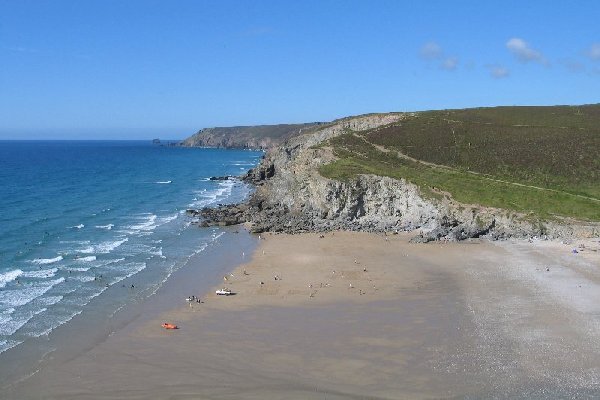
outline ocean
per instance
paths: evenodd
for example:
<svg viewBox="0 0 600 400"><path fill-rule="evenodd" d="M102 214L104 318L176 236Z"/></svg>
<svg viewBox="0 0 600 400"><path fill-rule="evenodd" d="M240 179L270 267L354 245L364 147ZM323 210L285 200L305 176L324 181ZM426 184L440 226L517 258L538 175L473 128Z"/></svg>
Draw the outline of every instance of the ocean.
<svg viewBox="0 0 600 400"><path fill-rule="evenodd" d="M240 201L249 195L250 187L238 180L210 181L210 176L241 175L258 163L263 153L251 151L196 148L164 147L141 141L0 141L0 353L47 334L86 311L93 299L101 298L110 287L122 288L122 294L99 303L116 311L128 303L147 298L157 291L172 274L213 243L218 242L225 231L218 228L198 228L186 214L185 209Z"/></svg>

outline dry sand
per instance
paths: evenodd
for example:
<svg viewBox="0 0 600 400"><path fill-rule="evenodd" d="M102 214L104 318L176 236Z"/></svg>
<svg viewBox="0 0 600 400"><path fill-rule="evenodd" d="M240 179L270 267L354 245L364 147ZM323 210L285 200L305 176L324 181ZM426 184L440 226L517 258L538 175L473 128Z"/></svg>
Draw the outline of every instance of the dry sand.
<svg viewBox="0 0 600 400"><path fill-rule="evenodd" d="M202 296L202 303L186 303L185 297L195 293L181 293L181 306L150 319L138 320L80 356L45 369L5 393L9 398L114 399L124 398L199 399L476 398L597 398L600 394L600 246L597 240L586 242L586 248L574 255L571 251L576 246L550 242L478 242L451 244L409 244L407 235L386 236L361 233L338 232L325 234L265 235L251 261L224 277L222 285L236 293L232 296L218 296L212 291ZM176 323L181 329L165 332L159 325L165 321Z"/></svg>

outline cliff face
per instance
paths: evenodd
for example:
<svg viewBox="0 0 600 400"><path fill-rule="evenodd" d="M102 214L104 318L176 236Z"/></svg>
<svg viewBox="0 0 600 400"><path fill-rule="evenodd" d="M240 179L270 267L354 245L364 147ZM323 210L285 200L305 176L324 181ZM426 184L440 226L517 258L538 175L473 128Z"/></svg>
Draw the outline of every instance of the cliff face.
<svg viewBox="0 0 600 400"><path fill-rule="evenodd" d="M182 146L195 147L240 148L265 149L273 147L280 144L287 139L300 134L312 127L317 126L319 123L309 123L305 124L292 124L247 126L206 128L201 130L181 143Z"/></svg>
<svg viewBox="0 0 600 400"><path fill-rule="evenodd" d="M215 223L228 224L249 222L253 232L274 231L290 232L315 231L325 231L337 229L379 232L388 232L418 229L422 232L415 240L424 241L443 239L456 240L484 236L493 238L514 237L587 237L600 235L600 225L596 223L586 224L572 221L554 222L539 222L502 210L459 204L447 197L441 200L425 197L417 186L406 181L371 175L361 175L347 181L336 181L322 177L318 172L319 167L329 163L335 159L330 148L317 146L326 140L351 130L356 131L374 128L392 123L404 118L406 114L385 114L364 116L339 120L308 133L290 138L281 145L268 151L260 166L248 174L244 179L256 183L257 187L247 204L200 212L206 219L205 224Z"/></svg>

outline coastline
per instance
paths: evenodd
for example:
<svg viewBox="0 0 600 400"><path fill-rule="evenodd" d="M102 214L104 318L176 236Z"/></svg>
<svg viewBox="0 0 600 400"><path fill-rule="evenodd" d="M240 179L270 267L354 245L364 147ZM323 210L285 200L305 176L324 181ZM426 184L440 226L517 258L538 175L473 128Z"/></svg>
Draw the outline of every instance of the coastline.
<svg viewBox="0 0 600 400"><path fill-rule="evenodd" d="M599 306L600 302L599 240L587 241L580 254L572 254L571 246L555 242L490 242L481 240L459 243L409 244L409 233L389 236L338 231L325 234L264 235L251 260L233 269L226 282L214 275L213 288L202 296L203 304L186 304L180 283L196 284L183 276L164 289L172 296L172 308L145 307L143 316L84 353L33 377L27 384L10 393L13 398L72 398L213 398L345 398L562 397L592 397L599 393L600 350L596 343L600 335ZM237 293L233 296L215 296L214 290L225 285ZM181 326L178 331L164 331L159 324L167 320Z"/></svg>
<svg viewBox="0 0 600 400"><path fill-rule="evenodd" d="M258 242L243 230L225 228L221 230L225 237L211 243L205 249L194 255L181 267L175 270L158 288L155 293L139 298L133 298L117 308L106 306L114 296L122 296L121 284L109 289L105 294L94 299L88 306L84 312L76 316L68 323L62 325L48 334L9 350L1 355L3 362L0 368L0 386L6 396L12 396L13 391L29 384L29 380L45 370L54 368L91 350L112 336L126 331L132 326L159 312L171 309L179 304L182 297L181 292L187 290L207 290L216 283L222 274L243 261L242 253L251 254ZM122 282L128 287L133 283L137 285L143 277L133 276ZM240 249L239 253L231 249Z"/></svg>

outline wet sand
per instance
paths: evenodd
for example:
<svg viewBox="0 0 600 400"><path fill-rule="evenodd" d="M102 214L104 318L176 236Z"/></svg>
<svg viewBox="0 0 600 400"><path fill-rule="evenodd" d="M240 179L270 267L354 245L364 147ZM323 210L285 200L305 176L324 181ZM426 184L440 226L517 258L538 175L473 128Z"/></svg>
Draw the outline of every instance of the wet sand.
<svg viewBox="0 0 600 400"><path fill-rule="evenodd" d="M467 398L593 398L600 395L600 244L590 239L577 255L570 251L580 243L568 245L550 242L489 242L409 244L409 235L386 236L361 233L338 232L326 234L265 235L250 262L238 267L215 288L226 287L236 293L232 296L217 296L212 289L209 293L181 293L176 284L168 287L167 297L180 296L179 306L153 314L151 307L144 318L135 321L86 352L48 367L4 393L10 398L113 399L127 398L218 399ZM159 326L164 320L179 325L179 330L165 331ZM187 295L199 295L203 303L186 303Z"/></svg>

